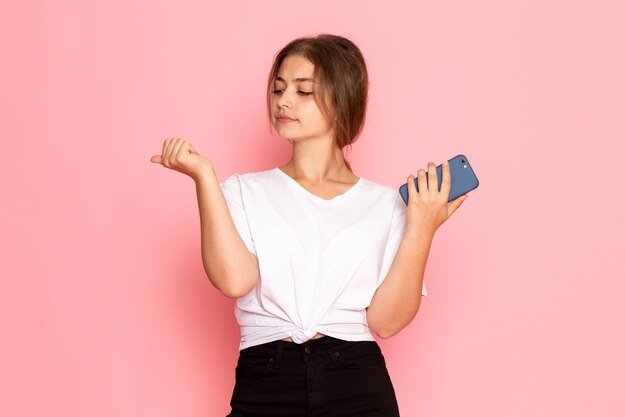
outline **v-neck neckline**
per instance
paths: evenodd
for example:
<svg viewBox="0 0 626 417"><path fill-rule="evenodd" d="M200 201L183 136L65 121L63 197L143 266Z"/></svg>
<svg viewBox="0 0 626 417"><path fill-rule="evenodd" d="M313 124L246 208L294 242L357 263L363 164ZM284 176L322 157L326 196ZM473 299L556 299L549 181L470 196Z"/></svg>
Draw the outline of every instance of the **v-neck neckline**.
<svg viewBox="0 0 626 417"><path fill-rule="evenodd" d="M349 188L344 192L329 199L323 198L315 194L308 190L293 178L279 168L279 167L273 168L278 174L286 179L295 186L295 188L299 189L301 193L309 198L314 200L323 204L331 204L337 201L344 199L363 183L364 179L361 177Z"/></svg>

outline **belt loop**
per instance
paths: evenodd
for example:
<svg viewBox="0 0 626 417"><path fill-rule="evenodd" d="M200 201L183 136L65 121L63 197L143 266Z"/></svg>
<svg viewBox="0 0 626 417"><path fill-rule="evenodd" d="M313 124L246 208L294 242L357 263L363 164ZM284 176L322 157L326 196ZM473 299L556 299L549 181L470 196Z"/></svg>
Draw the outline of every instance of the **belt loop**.
<svg viewBox="0 0 626 417"><path fill-rule="evenodd" d="M324 346L328 354L331 359L332 363L334 363L338 361L340 355L338 350L337 343L331 343L331 341L335 342L328 337L330 336L323 337L324 341Z"/></svg>
<svg viewBox="0 0 626 417"><path fill-rule="evenodd" d="M276 365L279 365L280 363L283 350L285 341L281 340L277 341L279 342L276 351L276 355L275 357Z"/></svg>
<svg viewBox="0 0 626 417"><path fill-rule="evenodd" d="M275 354L274 356L269 358L267 362L267 366L269 369L276 370L280 368L280 361L282 353L284 341L280 340L276 342L276 349Z"/></svg>

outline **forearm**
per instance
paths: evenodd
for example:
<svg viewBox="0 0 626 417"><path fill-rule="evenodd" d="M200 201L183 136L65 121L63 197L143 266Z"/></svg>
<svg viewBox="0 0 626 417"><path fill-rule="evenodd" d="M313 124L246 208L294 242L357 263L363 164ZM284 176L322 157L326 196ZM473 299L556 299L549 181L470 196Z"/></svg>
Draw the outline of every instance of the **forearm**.
<svg viewBox="0 0 626 417"><path fill-rule="evenodd" d="M239 234L234 224L218 180L212 167L209 167L195 180L201 227L201 249L204 268L207 275L212 284L225 295L231 297L240 297L248 293L257 283L259 272L257 257L249 251Z"/></svg>
<svg viewBox="0 0 626 417"><path fill-rule="evenodd" d="M433 237L429 232L416 235L405 234L399 246L389 271L386 277L375 293L367 312L367 319L369 327L380 337L384 338L393 336L410 323L418 311L421 301L421 293L425 268Z"/></svg>

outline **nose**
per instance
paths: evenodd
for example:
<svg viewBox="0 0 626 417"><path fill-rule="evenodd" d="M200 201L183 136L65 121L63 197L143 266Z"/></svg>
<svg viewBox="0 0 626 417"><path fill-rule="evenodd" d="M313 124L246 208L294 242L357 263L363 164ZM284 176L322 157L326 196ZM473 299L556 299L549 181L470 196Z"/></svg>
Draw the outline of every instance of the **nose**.
<svg viewBox="0 0 626 417"><path fill-rule="evenodd" d="M280 108L291 108L293 104L293 100L290 94L285 90L282 94L277 97L276 101L276 105Z"/></svg>

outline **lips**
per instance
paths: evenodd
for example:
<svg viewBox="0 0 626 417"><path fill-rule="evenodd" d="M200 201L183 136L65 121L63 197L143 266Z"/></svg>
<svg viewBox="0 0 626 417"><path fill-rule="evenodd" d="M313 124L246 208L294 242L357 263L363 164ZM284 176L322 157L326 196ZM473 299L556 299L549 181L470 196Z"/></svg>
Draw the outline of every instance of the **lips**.
<svg viewBox="0 0 626 417"><path fill-rule="evenodd" d="M293 121L296 120L288 116L283 114L280 114L275 117L280 121Z"/></svg>

